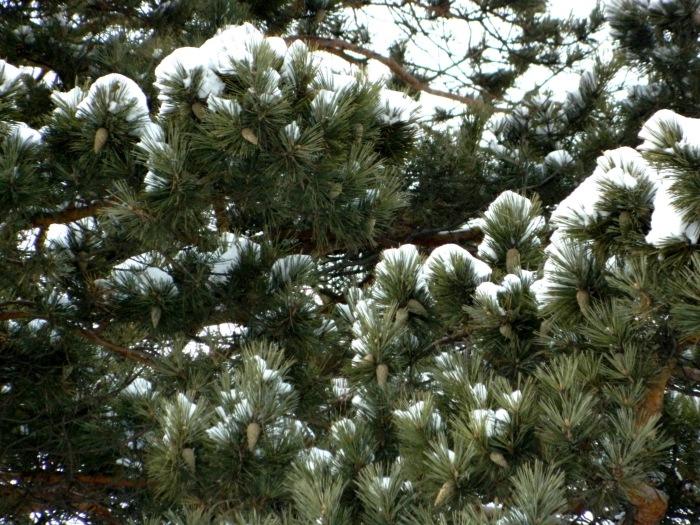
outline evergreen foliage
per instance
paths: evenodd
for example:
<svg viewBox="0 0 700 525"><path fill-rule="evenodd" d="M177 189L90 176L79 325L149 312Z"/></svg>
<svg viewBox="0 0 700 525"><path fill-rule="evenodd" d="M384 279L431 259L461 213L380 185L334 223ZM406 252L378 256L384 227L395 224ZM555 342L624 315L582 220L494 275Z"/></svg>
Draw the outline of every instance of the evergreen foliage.
<svg viewBox="0 0 700 525"><path fill-rule="evenodd" d="M368 80L359 68L340 73L302 40L364 42L361 29L342 19L358 2L215 2L196 9L188 2L116 4L40 3L5 2L0 12L0 128L0 523L252 524L256 525L691 524L700 519L700 254L700 126L691 86L696 7L691 1L611 2L605 10L624 57L595 65L563 101L537 89L507 111L499 100L530 64L569 68L588 53L582 45L602 22L600 9L587 22L547 18L545 1L431 2L412 22L488 22L495 15L519 30L496 49L486 40L471 52L472 74L463 85L476 93L457 126L438 130L421 121L412 97ZM621 67L638 68L650 79L643 104L635 87L625 101L612 95L612 78ZM40 61L59 76L53 91L14 66ZM672 73L669 52L688 42L690 71ZM428 71L406 60L410 38L394 47L392 58L420 78ZM390 86L417 88L398 76ZM391 8L403 14L417 2Z"/></svg>

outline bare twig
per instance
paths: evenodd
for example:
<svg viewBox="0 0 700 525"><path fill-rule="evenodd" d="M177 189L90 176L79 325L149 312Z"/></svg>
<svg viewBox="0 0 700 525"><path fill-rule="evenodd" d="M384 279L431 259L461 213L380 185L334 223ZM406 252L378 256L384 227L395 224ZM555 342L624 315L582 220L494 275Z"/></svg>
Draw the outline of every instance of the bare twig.
<svg viewBox="0 0 700 525"><path fill-rule="evenodd" d="M394 60L378 53L364 48L356 44L342 40L309 36L293 36L286 39L291 41L301 40L308 44L319 47L318 48L345 58L345 51L349 51L367 57L365 58L376 60L386 66L404 82L414 88L426 93L456 101L472 107L476 109L484 109L487 105L478 99L432 88L408 72L399 64ZM493 111L504 111L494 107Z"/></svg>

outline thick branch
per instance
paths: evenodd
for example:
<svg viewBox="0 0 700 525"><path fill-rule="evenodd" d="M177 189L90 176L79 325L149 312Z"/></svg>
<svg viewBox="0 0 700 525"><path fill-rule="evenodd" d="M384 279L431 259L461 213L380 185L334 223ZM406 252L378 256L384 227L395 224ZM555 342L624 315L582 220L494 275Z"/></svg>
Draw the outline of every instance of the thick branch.
<svg viewBox="0 0 700 525"><path fill-rule="evenodd" d="M646 483L641 483L626 493L634 507L634 525L658 525L665 515L668 504L668 496L660 490ZM644 400L639 409L640 417L640 425L646 423L649 419L661 413L667 384L670 377L672 367L663 367L659 374L650 380L647 386L648 391Z"/></svg>
<svg viewBox="0 0 700 525"><path fill-rule="evenodd" d="M398 77L407 84L414 88L426 93L456 101L472 107L476 109L482 109L487 106L480 100L473 98L435 89L424 83L404 69L399 63L392 59L385 56L352 43L343 40L309 36L295 36L293 37L288 37L287 40L301 40L318 48L339 56L351 62L355 61L345 54L345 51L349 51L367 57L365 58L376 60L386 66Z"/></svg>
<svg viewBox="0 0 700 525"><path fill-rule="evenodd" d="M669 498L666 494L659 490L646 484L642 484L636 487L636 491L628 493L635 510L634 519L634 525L657 525L665 516Z"/></svg>
<svg viewBox="0 0 700 525"><path fill-rule="evenodd" d="M105 475L65 474L38 474L23 476L16 476L6 473L0 476L0 495L9 500L15 500L19 502L19 512L42 512L48 509L56 510L55 502L60 501L62 505L67 505L72 509L107 520L106 523L117 525L118 522L111 520L112 514L108 507L95 501L108 498L108 494L102 494L102 489L96 488L102 486L106 487L143 489L147 486L147 482Z"/></svg>
<svg viewBox="0 0 700 525"><path fill-rule="evenodd" d="M687 366L682 366L678 374L682 376L690 379L695 382L700 382L700 370Z"/></svg>
<svg viewBox="0 0 700 525"><path fill-rule="evenodd" d="M8 312L0 313L0 321L4 321L18 319L22 319L33 318L33 319L44 318L42 317L28 312L18 311L12 311Z"/></svg>
<svg viewBox="0 0 700 525"><path fill-rule="evenodd" d="M148 366L152 366L154 361L146 354L140 351L123 347L102 339L94 331L81 330L79 329L74 332L85 339L98 345L113 351L125 358L135 361ZM19 319L46 319L46 317L32 312L16 311L0 313L0 321Z"/></svg>
<svg viewBox="0 0 700 525"><path fill-rule="evenodd" d="M468 228L470 229L447 230L437 231L433 230L422 232L414 232L401 241L406 242L410 241L411 243L422 247L431 248L437 247L447 243L466 243L464 242L479 243L483 238L484 234L479 228Z"/></svg>
<svg viewBox="0 0 700 525"><path fill-rule="evenodd" d="M373 239L375 245L385 249L394 248L403 244L410 243L422 248L434 248L449 243L479 243L483 238L483 233L477 228L449 230L436 230L414 231L408 228L397 228L391 230L385 235L375 235ZM304 231L283 237L287 239L294 239L298 242L298 246L303 253L327 255L333 252L346 250L347 246L336 244L334 238L329 235L329 246L320 250L312 231Z"/></svg>
<svg viewBox="0 0 700 525"><path fill-rule="evenodd" d="M0 479L4 483L10 485L17 481L24 483L32 483L44 485L51 485L72 482L76 482L91 485L106 485L123 488L144 488L147 484L142 481L137 481L130 479L104 475L97 475L75 474L71 475L43 474L38 474L26 476L14 476L10 474L4 474Z"/></svg>
<svg viewBox="0 0 700 525"><path fill-rule="evenodd" d="M53 224L63 224L77 221L81 219L93 216L101 209L114 204L109 201L104 202L97 202L87 206L75 207L73 204L64 210L52 212L42 212L33 216L30 221L34 227L47 227Z"/></svg>

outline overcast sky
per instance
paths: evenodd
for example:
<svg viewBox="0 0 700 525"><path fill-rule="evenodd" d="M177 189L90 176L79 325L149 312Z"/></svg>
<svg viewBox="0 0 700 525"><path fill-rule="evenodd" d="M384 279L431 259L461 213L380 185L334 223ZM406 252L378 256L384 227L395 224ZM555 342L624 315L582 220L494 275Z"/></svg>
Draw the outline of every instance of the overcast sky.
<svg viewBox="0 0 700 525"><path fill-rule="evenodd" d="M372 37L371 49L387 56L389 46L401 38L402 34L398 25L393 21L390 11L386 8L375 6L352 12L359 22L367 26ZM550 2L550 13L557 18L566 18L571 15L579 17L587 16L596 4L596 0L555 0ZM453 37L448 44L454 52L467 47L470 34L473 39L479 39L480 35L476 29L470 32L462 21L452 21L453 27L450 27L450 21L441 20L435 27L436 34L443 30L452 31ZM409 50L409 59L419 64L443 65L446 55L442 56L435 46L424 40L421 44L425 51L421 52L414 48ZM545 89L550 89L563 97L565 91L577 85L579 73L574 72L558 77L547 82ZM533 68L519 81L519 90L512 90L512 96L516 97L525 90L532 88L549 75L545 69ZM446 108L456 108L460 105L440 97L424 94L420 95L425 116L430 115L435 106ZM370 76L375 79L389 75L389 69L374 60L368 69ZM348 68L340 58L334 60L337 68ZM442 89L441 85L433 84L433 88ZM603 34L599 38L606 38Z"/></svg>

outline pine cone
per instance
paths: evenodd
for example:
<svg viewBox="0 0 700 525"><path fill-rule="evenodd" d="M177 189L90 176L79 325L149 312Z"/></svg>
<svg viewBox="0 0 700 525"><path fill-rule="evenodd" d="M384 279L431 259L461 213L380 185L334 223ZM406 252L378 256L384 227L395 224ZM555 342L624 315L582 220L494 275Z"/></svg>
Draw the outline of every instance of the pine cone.
<svg viewBox="0 0 700 525"><path fill-rule="evenodd" d="M416 299L409 299L406 306L410 312L424 317L428 316L428 313L424 306Z"/></svg>
<svg viewBox="0 0 700 525"><path fill-rule="evenodd" d="M197 101L192 104L191 109L194 114L200 121L204 119L205 115L204 106L201 102Z"/></svg>
<svg viewBox="0 0 700 525"><path fill-rule="evenodd" d="M398 308L396 312L395 317L396 322L401 323L405 322L408 318L409 317L409 313L407 308Z"/></svg>
<svg viewBox="0 0 700 525"><path fill-rule="evenodd" d="M181 456L183 459L187 468L191 473L195 473L195 459L194 452L192 448L187 447L181 450Z"/></svg>
<svg viewBox="0 0 700 525"><path fill-rule="evenodd" d="M513 247L508 250L506 256L506 268L510 271L515 270L514 266L519 266L520 260L520 253L517 248Z"/></svg>
<svg viewBox="0 0 700 525"><path fill-rule="evenodd" d="M157 306L153 306L151 309L150 314L153 327L156 328L158 325L162 315L162 310L161 308Z"/></svg>
<svg viewBox="0 0 700 525"><path fill-rule="evenodd" d="M505 324L501 324L499 331L500 331L504 338L508 339L512 338L513 334L513 332L510 323L503 323Z"/></svg>
<svg viewBox="0 0 700 525"><path fill-rule="evenodd" d="M436 507L440 505L450 498L454 492L454 484L451 482L445 482L438 493L434 503Z"/></svg>
<svg viewBox="0 0 700 525"><path fill-rule="evenodd" d="M256 422L250 422L246 429L247 435L248 447L251 452L254 451L260 435L261 429L260 425Z"/></svg>
<svg viewBox="0 0 700 525"><path fill-rule="evenodd" d="M109 137L109 131L105 128L101 127L95 132L94 143L94 151L97 155L103 148L107 141Z"/></svg>
<svg viewBox="0 0 700 525"><path fill-rule="evenodd" d="M388 366L383 363L376 366L376 374L377 382L380 388L384 389L386 386L388 378Z"/></svg>
<svg viewBox="0 0 700 525"><path fill-rule="evenodd" d="M332 183L331 185L331 189L329 193L330 198L333 199L337 198L342 192L343 190L343 186L339 183Z"/></svg>
<svg viewBox="0 0 700 525"><path fill-rule="evenodd" d="M259 141L258 138L253 131L249 128L243 128L241 131L243 138L254 145L258 145Z"/></svg>
<svg viewBox="0 0 700 525"><path fill-rule="evenodd" d="M621 232L625 232L629 230L632 225L632 216L629 211L624 211L620 213L618 220Z"/></svg>
<svg viewBox="0 0 700 525"><path fill-rule="evenodd" d="M508 464L503 454L493 451L495 452L491 452L490 457L491 461L503 468L507 468Z"/></svg>
<svg viewBox="0 0 700 525"><path fill-rule="evenodd" d="M588 309L590 301L590 295L588 291L584 290L578 290L576 296L577 301L581 311L585 313Z"/></svg>

